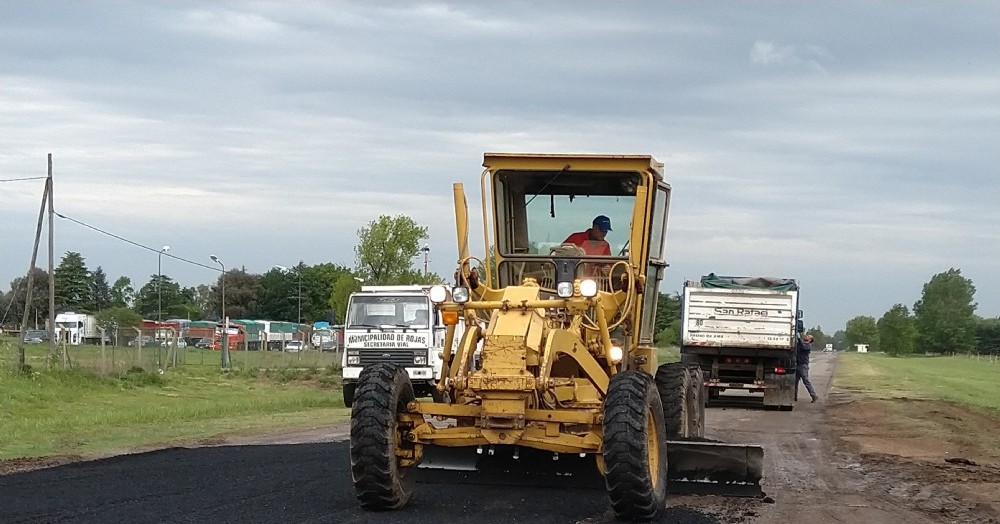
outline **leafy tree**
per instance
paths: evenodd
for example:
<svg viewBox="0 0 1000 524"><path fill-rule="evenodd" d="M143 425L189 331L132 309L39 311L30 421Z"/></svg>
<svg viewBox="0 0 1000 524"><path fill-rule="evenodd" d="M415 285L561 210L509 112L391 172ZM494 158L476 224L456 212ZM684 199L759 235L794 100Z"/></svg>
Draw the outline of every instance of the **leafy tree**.
<svg viewBox="0 0 1000 524"><path fill-rule="evenodd" d="M975 338L977 319L975 312L977 304L973 302L975 291L972 281L962 276L960 270L952 268L945 272L934 275L929 282L924 285L921 299L914 304L914 313L919 345L922 350L937 353L955 352L962 353L970 353L977 347Z"/></svg>
<svg viewBox="0 0 1000 524"><path fill-rule="evenodd" d="M845 350L850 349L847 344L847 338L846 331L842 330L837 330L834 334L832 338L832 342L835 350Z"/></svg>
<svg viewBox="0 0 1000 524"><path fill-rule="evenodd" d="M122 307L112 307L100 311L95 314L95 318L99 326L105 329L113 344L117 344L121 330L141 325L142 316L130 309Z"/></svg>
<svg viewBox="0 0 1000 524"><path fill-rule="evenodd" d="M856 344L868 344L870 351L879 351L880 346L879 333L875 319L869 316L857 316L847 322L845 333L845 344L847 348L851 348Z"/></svg>
<svg viewBox="0 0 1000 524"><path fill-rule="evenodd" d="M414 270L414 260L419 251L421 241L428 238L427 228L416 224L410 217L403 215L391 216L381 215L377 220L373 220L366 226L358 230L359 243L355 246L356 262L356 271L371 285L397 284L406 278L409 272Z"/></svg>
<svg viewBox="0 0 1000 524"><path fill-rule="evenodd" d="M83 257L78 252L67 252L55 269L55 305L57 311L71 311L84 312L93 311L95 304L91 285L92 276L85 264Z"/></svg>
<svg viewBox="0 0 1000 524"><path fill-rule="evenodd" d="M44 326L49 314L49 303L48 272L35 266L32 270L32 292L31 303L27 305L29 312L29 321L37 330L40 326ZM11 298L10 309L14 315L13 320L19 324L26 306L27 290L27 276L14 279L11 283Z"/></svg>
<svg viewBox="0 0 1000 524"><path fill-rule="evenodd" d="M152 275L151 280L138 291L133 309L145 318L154 320L167 319L172 317L172 310L176 311L175 307L185 303L180 286L169 277L164 275Z"/></svg>
<svg viewBox="0 0 1000 524"><path fill-rule="evenodd" d="M306 266L303 271L303 322L310 323L320 320L334 322L333 317L334 312L331 308L329 300L335 288L336 282L345 275L353 277L351 270L347 267L329 263L324 263L311 266Z"/></svg>
<svg viewBox="0 0 1000 524"><path fill-rule="evenodd" d="M360 290L361 284L353 275L348 274L342 276L336 281L329 300L329 304L332 310L335 323L342 324L346 322L346 315L348 302L350 294Z"/></svg>
<svg viewBox="0 0 1000 524"><path fill-rule="evenodd" d="M111 289L106 275L100 265L92 274L91 285L91 296L93 297L94 309L98 311L108 308L112 306L112 300Z"/></svg>
<svg viewBox="0 0 1000 524"><path fill-rule="evenodd" d="M263 280L261 275L247 273L245 269L227 270L225 274L221 274L212 290L209 302L209 309L206 313L206 318L220 318L222 307L222 291L223 276L225 279L225 314L231 319L260 318L259 302L263 286Z"/></svg>
<svg viewBox="0 0 1000 524"><path fill-rule="evenodd" d="M977 337L977 353L981 354L1000 355L1000 318L995 319L984 319L979 322L976 333Z"/></svg>
<svg viewBox="0 0 1000 524"><path fill-rule="evenodd" d="M901 304L896 304L880 318L877 324L881 349L891 355L896 356L914 353L916 340L916 330L913 319L907 307Z"/></svg>
<svg viewBox="0 0 1000 524"><path fill-rule="evenodd" d="M660 292L657 298L657 308L654 323L654 341L659 344L674 345L680 345L681 339L680 296L678 292L666 293Z"/></svg>
<svg viewBox="0 0 1000 524"><path fill-rule="evenodd" d="M113 285L110 292L111 298L111 307L129 308L133 305L135 298L135 291L132 285L130 278L123 276L117 279Z"/></svg>

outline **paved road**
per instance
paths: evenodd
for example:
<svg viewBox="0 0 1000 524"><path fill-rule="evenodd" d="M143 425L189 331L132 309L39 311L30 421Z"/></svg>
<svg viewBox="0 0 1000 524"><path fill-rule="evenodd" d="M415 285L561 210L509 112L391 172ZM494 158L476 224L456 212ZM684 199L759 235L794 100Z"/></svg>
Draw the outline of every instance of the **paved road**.
<svg viewBox="0 0 1000 524"><path fill-rule="evenodd" d="M209 447L190 449L177 448L67 465L0 477L0 522L78 523L145 522L200 523L252 522L289 524L303 522L372 523L435 522L487 524L496 523L600 523L613 521L604 489L472 485L456 486L438 483L433 476L418 484L415 499L401 512L373 513L358 509L351 486L347 442ZM679 506L671 508L660 522L679 524L713 524L721 522L709 512Z"/></svg>
<svg viewBox="0 0 1000 524"><path fill-rule="evenodd" d="M261 444L162 450L0 476L0 522L175 522L182 523L257 522L285 524L303 522L374 523L430 522L465 523L569 523L596 524L614 522L603 488L569 488L550 485L529 487L443 484L447 479L422 476L413 501L401 512L373 513L360 510L352 497L347 442L334 440L345 437L343 425L316 431L300 432L254 440ZM707 436L729 442L756 443L765 446L765 490L772 500L685 496L669 498L669 507L661 522L676 524L749 524L771 522L826 522L899 524L945 522L979 522L975 518L940 520L918 510L905 499L892 496L879 484L889 482L880 472L861 469L853 457L836 452L834 434L825 424L824 407L844 400L828 392L836 357L817 353L811 371L822 400L814 405L801 400L792 413L741 407L708 409Z"/></svg>

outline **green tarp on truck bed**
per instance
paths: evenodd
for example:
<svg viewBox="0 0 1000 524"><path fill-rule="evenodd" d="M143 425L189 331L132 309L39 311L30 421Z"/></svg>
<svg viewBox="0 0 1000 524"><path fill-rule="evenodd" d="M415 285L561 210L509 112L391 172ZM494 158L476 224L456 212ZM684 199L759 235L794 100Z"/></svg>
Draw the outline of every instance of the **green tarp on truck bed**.
<svg viewBox="0 0 1000 524"><path fill-rule="evenodd" d="M727 288L758 289L769 289L777 291L798 291L798 285L794 279L788 279L769 277L745 277L719 276L713 273L701 277L701 285L705 288Z"/></svg>

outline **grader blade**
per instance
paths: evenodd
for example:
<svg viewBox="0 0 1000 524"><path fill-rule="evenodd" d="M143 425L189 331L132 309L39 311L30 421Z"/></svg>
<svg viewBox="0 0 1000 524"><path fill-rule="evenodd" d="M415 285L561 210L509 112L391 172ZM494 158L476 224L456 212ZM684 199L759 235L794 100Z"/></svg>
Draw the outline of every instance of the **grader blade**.
<svg viewBox="0 0 1000 524"><path fill-rule="evenodd" d="M499 446L492 448L426 446L417 476L419 482L428 484L455 483L482 485L551 486L601 489L605 485L592 455L560 454L527 448L515 448L511 446ZM763 448L755 445L737 445L706 441L668 441L668 492L678 494L719 495L741 497L757 497L762 495L760 483L763 470Z"/></svg>
<svg viewBox="0 0 1000 524"><path fill-rule="evenodd" d="M705 441L668 441L668 489L671 493L688 494L709 494L746 497L757 497L763 494L760 484L763 473L763 447L755 445L742 445Z"/></svg>
<svg viewBox="0 0 1000 524"><path fill-rule="evenodd" d="M459 483L479 485L492 485L587 488L604 489L604 482L592 455L562 454L522 447L502 446L478 448L425 446L423 459L418 468L416 479L422 483L434 484L445 483Z"/></svg>

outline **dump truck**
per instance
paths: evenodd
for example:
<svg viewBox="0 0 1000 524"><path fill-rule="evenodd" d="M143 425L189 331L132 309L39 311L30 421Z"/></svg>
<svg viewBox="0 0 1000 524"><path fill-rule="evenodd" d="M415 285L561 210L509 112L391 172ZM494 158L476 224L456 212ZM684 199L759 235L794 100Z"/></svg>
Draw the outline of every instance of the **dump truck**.
<svg viewBox="0 0 1000 524"><path fill-rule="evenodd" d="M365 367L358 376L351 414L350 445L353 485L360 506L373 510L397 509L406 505L413 492L416 468L455 468L461 455L475 468L505 457L507 480L515 479L542 454L547 465L582 461L601 475L616 516L633 520L653 520L664 510L666 494L683 484L708 485L759 492L763 450L758 446L715 443L704 439L704 385L699 367L677 363L660 364L653 338L658 289L666 269L665 244L671 188L664 178L663 164L648 155L598 155L486 153L480 182L484 244L480 258L469 254L468 208L463 183L453 184L458 254L453 284L433 287L427 293L445 329L441 372L434 401L416 401L415 386L404 365L384 361ZM586 249L573 241L589 237L600 249ZM571 478L557 472L556 483ZM529 464L518 462L531 455Z"/></svg>
<svg viewBox="0 0 1000 524"><path fill-rule="evenodd" d="M794 279L767 277L743 277L721 276L711 273L697 281L685 281L681 305L681 362L697 365L702 369L709 403L719 400L722 393L728 390L754 394L762 394L762 405L790 411L794 408L795 377L795 357L799 336L803 329L802 312L799 308L799 286Z"/></svg>

